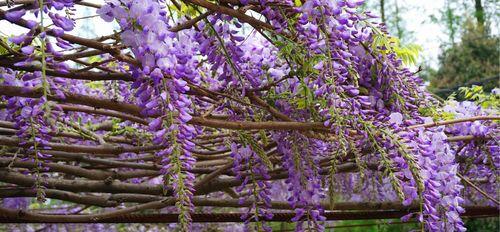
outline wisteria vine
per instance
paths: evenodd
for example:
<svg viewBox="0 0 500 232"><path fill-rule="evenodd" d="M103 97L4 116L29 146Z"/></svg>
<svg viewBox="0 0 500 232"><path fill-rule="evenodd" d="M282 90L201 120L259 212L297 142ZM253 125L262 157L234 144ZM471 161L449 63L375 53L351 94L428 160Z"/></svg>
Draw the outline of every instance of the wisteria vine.
<svg viewBox="0 0 500 232"><path fill-rule="evenodd" d="M498 108L482 107L474 102L439 101L426 91L423 81L405 65L384 25L377 22L376 16L361 9L363 0L318 0L298 1L224 0L216 1L194 0L177 1L157 0L106 0L98 4L69 0L34 0L36 4L10 5L0 10L0 18L11 24L26 28L28 32L2 39L0 78L0 182L8 183L7 191L14 189L22 178L14 173L23 173L28 177L19 185L35 191L38 200L55 199L82 202L84 198L106 196L106 200L92 202L109 207L127 206L116 213L153 209L177 214L180 231L197 231L192 215L211 209L206 201L217 197L221 202L213 203L217 212L239 212L246 231L273 231L272 221L278 213L291 212L296 231L324 231L329 224L327 214L336 210L337 203L366 201L397 202L411 210L401 220L417 219L424 231L466 231L462 216L468 206L498 207L496 182L500 161L498 143ZM115 34L92 39L69 35L79 24L74 16L77 6L93 7L103 21L115 25ZM106 183L88 192L106 191L99 195L78 195L77 191L60 183L79 180L76 176ZM21 196L0 191L4 207L8 209L26 209L28 190ZM228 198L234 198L241 210L226 210ZM101 214L86 207L74 210Z"/></svg>

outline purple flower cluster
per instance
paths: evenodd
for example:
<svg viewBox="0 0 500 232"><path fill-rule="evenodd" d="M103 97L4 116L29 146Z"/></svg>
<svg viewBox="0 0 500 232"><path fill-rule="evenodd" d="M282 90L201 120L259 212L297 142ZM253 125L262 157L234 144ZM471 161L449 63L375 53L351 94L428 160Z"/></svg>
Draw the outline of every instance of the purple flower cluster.
<svg viewBox="0 0 500 232"><path fill-rule="evenodd" d="M299 134L295 134L289 135L276 133L273 138L278 144L278 151L283 154L283 166L288 172L288 177L285 182L291 195L286 199L295 210L296 216L291 220L299 222L297 225L297 231L302 231L304 219L308 224L308 228L315 228L319 231L325 230L321 222L325 220L325 217L321 215L323 210L319 203L324 198L319 169L318 157L321 152L316 148L321 148L312 141ZM298 144L302 144L299 149Z"/></svg>
<svg viewBox="0 0 500 232"><path fill-rule="evenodd" d="M252 202L244 214L246 229L271 230L261 222L272 218L271 201L286 199L295 212L298 232L304 230L304 224L319 231L324 230L323 201L328 191L333 202L337 199L364 200L402 200L404 205L421 205L420 219L430 231L466 230L459 214L464 212L463 203L491 202L478 194L463 195L458 173L475 182L490 195L497 196L495 185L500 165L498 142L499 129L496 122L476 120L438 127L410 129L406 128L429 121L419 110L435 101L420 88L421 80L407 69L393 51L376 43L382 37L388 36L383 25L370 22L371 14L357 11L363 0L309 0L298 6L291 0L253 0L228 3L223 6L255 11L275 30L247 32L248 26L236 18L216 12L187 29L172 33L173 26L188 19L176 16L182 11L170 13L160 0L109 0L96 12L107 22L116 21L120 27L120 42L129 49L140 64L135 67L118 61L112 70L133 75L133 85L123 81L99 83L103 87L89 88L86 81L62 79L46 75L44 71L69 72L68 64L57 61L61 54L74 48L62 35L76 26L70 16L74 6L71 0L52 0L33 12L38 16L48 16L54 24L40 31L41 22L25 20L30 30L25 34L8 38L22 56L15 66L38 66L42 60L42 71L20 72L1 68L0 81L2 85L41 89L43 93L41 98L2 97L7 109L0 111L0 119L15 123L18 137L41 171L50 155L44 153L57 131L56 121L80 120L84 123L95 124L110 121L111 117L91 115L81 112L62 113L55 103L47 100L52 96L64 99L63 90L78 94L92 95L138 105L149 122L147 126L113 120L113 124L144 132L146 136L130 140L143 144L152 143L163 148L155 153L159 161L165 187L173 186L177 204L174 208L180 211L179 220L183 231L197 230L191 226L190 214L195 210L192 201L195 175L191 172L195 163L195 141L202 128L191 126L192 115L221 114L232 120L257 122L268 121L322 122L326 128L301 132L283 131L259 131L259 142L254 135L240 133L240 140L221 137L216 147L222 150L229 140L234 176L243 183L236 189L241 201ZM457 119L496 114L494 110L485 110L471 102L448 102L441 111ZM29 10L9 10L4 17L12 23L20 23ZM66 143L94 145L95 141L82 140L77 138L61 138ZM287 172L286 181L272 180L270 172ZM270 135L276 150L263 151ZM339 165L353 165L347 171L356 173L337 173ZM466 141L450 142L452 136L471 136ZM138 157L142 154L124 153L121 158ZM196 92L204 87L210 98ZM43 43L40 47L33 45L36 37ZM144 182L148 178L138 178L129 181ZM202 130L213 135L222 131ZM115 59L110 55L101 55L103 59ZM249 93L264 100L255 101ZM157 177L150 181L156 183L162 178ZM222 197L221 192L210 196ZM38 180L40 190L44 184ZM49 33L55 40L46 38Z"/></svg>
<svg viewBox="0 0 500 232"><path fill-rule="evenodd" d="M49 143L52 137L51 132L57 131L55 125L53 116L55 117L60 113L60 109L50 107L46 97L43 96L38 99L34 99L15 97L3 97L7 102L7 113L11 117L7 119L15 122L15 128L18 129L16 135L20 140L20 145L27 147L26 152L31 155L22 159L35 162L36 166L34 173L36 180L36 187L38 191L37 197L40 201L44 201L43 184L40 172L48 169L43 165L51 156L42 150L51 150ZM37 72L33 74L24 74L21 80L17 79L13 73L9 73L9 69L0 74L0 79L4 85L11 86L32 87L41 85L41 73Z"/></svg>
<svg viewBox="0 0 500 232"><path fill-rule="evenodd" d="M229 16L225 16L217 13L216 15L208 17L207 22L200 22L198 26L201 30L196 33L194 38L199 44L199 51L201 55L206 56L211 65L210 68L218 74L218 81L223 82L218 86L224 86L225 88L238 87L243 84L241 78L242 69L239 64L243 63L242 59L244 52L239 45L242 43L245 38L238 34L238 31L231 28L230 24L225 23L233 19ZM235 25L241 27L240 23Z"/></svg>
<svg viewBox="0 0 500 232"><path fill-rule="evenodd" d="M69 68L66 64L55 60L55 57L62 55L47 38L43 19L46 13L51 18L54 25L50 30L56 35L57 45L62 48L66 48L71 47L68 42L59 38L66 31L71 31L74 27L74 22L69 18L50 11L55 10L59 10L71 8L74 5L72 0L56 1L46 1L45 4L34 10L35 16L40 16L40 21L25 20L26 24L30 29L27 33L9 38L9 41L20 46L21 60L14 64L16 66L29 66L40 63L34 50L40 50L41 54L41 71L36 71L33 73L24 73L17 78L15 73L3 72L0 76L3 80L4 85L27 87L40 87L44 95L38 99L30 99L15 97L11 97L7 99L7 108L12 120L16 122L15 126L18 129L17 136L21 141L21 145L29 145L27 150L29 154L34 154L29 159L33 160L37 166L35 169L36 185L39 200L44 200L43 186L41 182L40 171L47 169L42 165L50 156L41 150L50 150L48 144L52 137L49 133L57 131L54 118L60 114L61 109L52 107L47 98L49 94L64 98L64 95L60 89L60 85L65 83L61 79L53 78L47 78L46 69L50 68L60 72L68 72ZM17 23L21 21L26 13L25 9L16 10L16 8L8 11L5 15L5 18L12 23ZM33 41L37 37L41 40L41 45L39 49L32 45ZM44 28L39 31L40 27Z"/></svg>
<svg viewBox="0 0 500 232"><path fill-rule="evenodd" d="M194 71L198 61L191 55L198 50L193 43L189 43L192 32L173 33L169 31L169 21L163 8L157 1L116 1L107 1L107 4L97 11L105 21L117 20L123 31L121 35L122 42L130 47L137 59L141 61L142 67L135 67L133 75L137 78L132 87L137 89L134 95L143 108L142 115L156 118L149 123L149 130L154 133L153 143L167 147L156 154L162 159L162 171L166 178L174 180L173 186L181 213L179 217L183 230L189 230L191 223L190 213L194 207L191 202L193 187L194 176L190 171L195 160L191 153L195 145L191 141L197 133L195 128L187 123L191 118L191 100L185 93L189 90L188 83L198 83L200 77Z"/></svg>
<svg viewBox="0 0 500 232"><path fill-rule="evenodd" d="M406 137L413 138L413 141L408 141L414 151L421 169L421 176L424 182L425 188L422 194L422 200L423 210L420 219L424 221L427 229L433 231L446 231L451 230L462 231L466 230L462 221L459 215L465 211L461 206L464 202L460 192L463 187L457 175L458 169L458 165L455 160L455 154L446 141L447 137L443 131L444 127L432 130L420 130L407 133ZM418 200L417 192L415 188L407 185L404 190L408 197L404 202L408 204L413 200Z"/></svg>
<svg viewBox="0 0 500 232"><path fill-rule="evenodd" d="M46 31L41 32L37 31L43 22L44 15L48 15L54 25L48 30L56 36L56 45L61 48L65 49L71 47L70 43L60 38L64 33L66 31L71 31L74 29L75 23L68 15L69 14L63 15L54 12L66 9L69 12L73 11L73 0L50 0L44 1L44 5L40 8L35 9L34 12L35 16L40 17L40 21L28 20L23 19L23 17L26 13L25 9L16 10L16 9L7 11L5 18L12 23L17 23L24 20L30 30L27 33L16 36L10 37L8 41L21 46L21 52L27 56L24 60L16 65L23 66L33 62L33 54L35 50L35 47L31 45L34 39L37 37L44 41L44 52L54 56L45 56L47 63L52 64L52 68L64 72L68 70L68 66L64 63L55 61L54 58L62 55L46 37Z"/></svg>
<svg viewBox="0 0 500 232"><path fill-rule="evenodd" d="M15 198L7 198L3 199L2 204L3 202L2 206L12 209L27 209L29 205L29 198L17 197Z"/></svg>
<svg viewBox="0 0 500 232"><path fill-rule="evenodd" d="M272 184L268 181L270 178L267 168L263 161L252 149L250 145L240 147L235 143L231 143L231 156L233 159L233 166L232 171L236 173L236 177L243 182L236 190L241 196L240 201L250 200L252 203L243 216L246 226L249 227L249 222L253 220L257 222L254 229L258 231L264 230L267 231L271 231L271 227L261 224L260 219L261 215L266 220L272 219L273 215L269 209L271 206L270 189ZM248 228L247 228L248 231L254 231Z"/></svg>
<svg viewBox="0 0 500 232"><path fill-rule="evenodd" d="M452 146L452 149L456 151L456 158L463 161L468 165L461 165L458 170L467 178L474 180L479 180L483 179L486 181L476 183L491 196L497 197L497 188L489 183L496 183L497 176L500 174L498 171L500 167L500 150L498 142L500 131L497 123L490 121L481 121L476 121L459 123L447 126L445 130L446 133L453 136L473 136L475 139L468 141L459 141ZM495 115L495 110L490 108L485 109L473 102L467 101L462 102L448 101L446 106L442 107L445 114L451 114L454 118L459 119L481 116ZM486 199L480 194L474 194L471 192L467 196L473 203L484 201L488 204L493 204L490 200Z"/></svg>

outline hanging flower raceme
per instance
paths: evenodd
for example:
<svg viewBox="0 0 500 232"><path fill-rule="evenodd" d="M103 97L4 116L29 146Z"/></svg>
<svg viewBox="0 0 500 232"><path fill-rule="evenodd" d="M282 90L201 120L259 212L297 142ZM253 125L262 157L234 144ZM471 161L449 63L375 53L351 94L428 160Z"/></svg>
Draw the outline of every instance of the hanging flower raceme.
<svg viewBox="0 0 500 232"><path fill-rule="evenodd" d="M44 164L51 156L43 150L51 150L49 143L52 137L51 133L57 131L54 120L52 116L57 117L60 109L50 107L46 97L42 97L38 99L28 99L17 97L5 97L7 104L7 109L11 117L10 120L14 121L17 131L16 135L20 140L20 147L26 147L27 154L31 155L22 159L34 162L35 166L34 171L36 182L37 197L39 201L45 201L43 179L40 174L48 169ZM19 86L27 88L41 85L41 73L37 72L33 75L25 74L21 80L18 79L6 69L0 76L3 85L12 86Z"/></svg>
<svg viewBox="0 0 500 232"><path fill-rule="evenodd" d="M306 148L310 141L299 134L295 134L289 135L276 133L273 138L278 144L278 149L283 155L283 166L288 172L288 177L286 181L290 195L287 200L294 210L296 215L292 220L298 222L296 230L303 231L303 223L305 220L308 224L306 228L314 228L319 231L323 231L325 226L321 223L326 219L322 216L323 210L319 203L324 198L319 171L318 158L316 157L319 153L311 143L310 148ZM298 144L306 145L299 148Z"/></svg>
<svg viewBox="0 0 500 232"><path fill-rule="evenodd" d="M73 6L73 1L49 1L42 4L33 11L38 20L26 20L22 18L26 15L26 10L10 10L6 12L5 17L9 22L27 25L29 32L9 38L10 42L19 46L19 55L13 65L21 68L25 67L40 66L39 70L32 73L14 73L9 71L2 73L3 85L37 89L41 90L43 96L38 99L28 99L17 97L11 97L7 99L7 108L11 115L11 120L16 122L15 126L18 130L16 135L21 141L20 145L26 147L27 153L31 155L23 159L35 163L33 171L35 178L35 186L37 193L37 198L40 202L45 200L45 184L41 174L49 170L45 163L49 162L50 155L46 151L51 149L49 143L54 133L58 132L56 118L61 117L62 109L48 101L49 96L56 96L64 100L65 96L61 90L66 83L57 78L46 75L47 68L56 72L67 73L70 67L63 62L56 61L56 57L63 55L56 50L53 44L47 37L47 31L51 31L57 36L61 35L60 30L71 31L74 27L74 22L68 17L52 13L51 10L61 10ZM57 37L56 40L59 47L67 48L69 46L67 42ZM47 15L51 18L54 24L50 29L45 28Z"/></svg>
<svg viewBox="0 0 500 232"><path fill-rule="evenodd" d="M241 148L240 149L236 143L231 143L231 156L233 159L233 167L232 171L236 174L236 178L243 182L236 190L239 193L244 197L240 197L240 203L249 200L251 205L242 217L245 221L248 231L252 231L249 224L251 221L255 221L255 225L254 229L258 231L264 230L267 231L271 231L271 227L261 222L262 219L267 220L272 219L273 215L269 208L271 208L271 204L270 191L271 185L269 181L270 177L265 163L259 155L255 151L254 152L249 144Z"/></svg>
<svg viewBox="0 0 500 232"><path fill-rule="evenodd" d="M409 160L404 156L400 158L399 165L395 165L395 169L398 170L404 196L403 205L409 205L417 203L420 207L420 211L417 215L427 230L436 231L443 231L450 230L465 231L464 224L459 216L464 210L461 205L465 202L460 196L460 192L463 187L457 175L458 168L455 155L447 143L447 136L443 133L444 127L433 129L420 128L413 130L404 130L404 125L408 126L409 121L403 122L403 116L399 113L393 113L390 117L389 121L398 133L401 142L404 143L404 150L399 149L399 153L411 155L414 158ZM409 214L402 219L406 220L414 214ZM418 122L430 121L427 119Z"/></svg>
<svg viewBox="0 0 500 232"><path fill-rule="evenodd" d="M190 171L195 161L191 153L195 145L190 140L194 139L197 133L195 128L187 123L191 118L191 99L185 94L189 90L188 83L198 83L200 77L194 71L198 62L192 55L197 49L190 43L192 36L191 32L174 33L169 31L169 21L163 8L158 2L149 0L150 1L128 1L123 5L117 1L109 1L105 6L98 10L103 19L108 21L116 19L124 31L121 35L123 43L130 47L137 59L141 61L142 67L135 67L134 73L136 80L132 87L137 88L135 96L143 108L142 115L156 117L149 123L149 130L154 133L153 143L167 147L156 154L161 158L162 168L166 184L173 180L174 195L178 200L178 207L181 211L179 218L183 230L188 231L191 225L191 219L190 215L194 207L191 201L193 190L194 175Z"/></svg>

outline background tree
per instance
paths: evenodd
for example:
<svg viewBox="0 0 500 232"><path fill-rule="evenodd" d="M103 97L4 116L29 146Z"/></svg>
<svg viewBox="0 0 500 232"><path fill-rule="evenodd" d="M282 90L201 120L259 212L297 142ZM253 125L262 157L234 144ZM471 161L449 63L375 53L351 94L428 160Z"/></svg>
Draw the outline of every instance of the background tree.
<svg viewBox="0 0 500 232"><path fill-rule="evenodd" d="M413 40L413 32L406 27L405 17L403 17L409 10L406 6L408 5L405 0L401 1L395 0L367 0L365 4L366 8L374 11L376 15L380 16L380 21L384 23L391 35L396 37L404 44L410 44Z"/></svg>
<svg viewBox="0 0 500 232"><path fill-rule="evenodd" d="M483 28L485 23L485 21L484 8L481 0L475 0L475 12L474 14L476 18L478 25L478 27Z"/></svg>
<svg viewBox="0 0 500 232"><path fill-rule="evenodd" d="M464 1L462 5L448 1L446 3L446 9L441 12L442 15L440 23L445 24L448 34L451 43L444 43L442 47L443 51L439 58L439 68L435 71L431 70L429 75L430 85L430 89L442 97L446 97L453 92L462 86L480 85L484 86L485 91L489 91L498 86L499 82L498 69L499 71L499 37L491 32L488 22L498 19L494 12L487 14L487 9L493 10L491 7L485 8L484 4L490 5L497 1L487 1L475 0L474 2L470 1ZM472 15L465 14L465 17L457 17L456 12L465 11L466 7L470 7L473 2L475 10ZM460 42L455 43L456 33L461 33Z"/></svg>

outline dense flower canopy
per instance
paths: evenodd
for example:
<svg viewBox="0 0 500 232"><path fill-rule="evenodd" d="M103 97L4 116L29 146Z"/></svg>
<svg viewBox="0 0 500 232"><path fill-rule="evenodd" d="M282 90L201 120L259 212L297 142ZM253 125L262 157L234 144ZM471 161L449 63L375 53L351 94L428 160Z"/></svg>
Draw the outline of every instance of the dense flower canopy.
<svg viewBox="0 0 500 232"><path fill-rule="evenodd" d="M427 93L421 80L408 69L386 30L370 12L361 11L361 0L272 0L184 0L180 1L146 0L106 0L98 4L69 0L36 0L23 3L2 3L1 19L28 29L27 33L10 36L0 44L3 48L0 60L0 183L0 198L4 199L0 214L8 222L119 222L128 218L164 217L154 222L177 222L176 227L185 232L202 230L195 222L210 221L210 215L220 214L221 219L213 218L213 222L237 222L229 230L271 231L270 220L292 220L297 231L309 230L320 231L341 213L375 218L394 217L421 222L422 229L433 231L465 231L461 215L497 215L497 169L500 164L499 147L498 109L484 108L473 102L440 101ZM74 5L92 7L105 22L118 25L116 33L95 38L78 37L71 34L75 27ZM42 207L52 201L66 207L33 211L27 207L34 196Z"/></svg>

